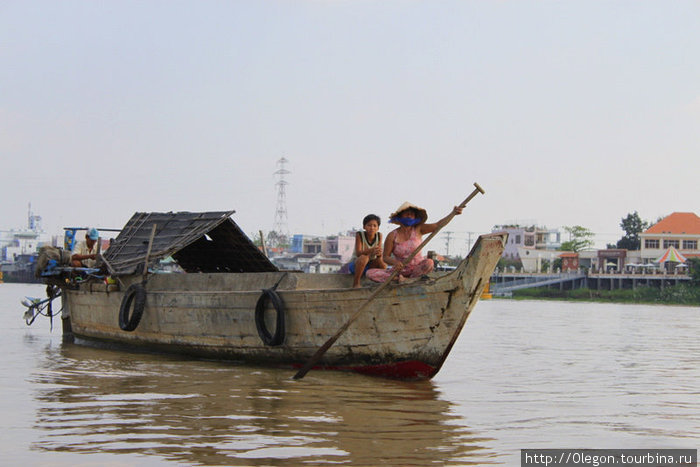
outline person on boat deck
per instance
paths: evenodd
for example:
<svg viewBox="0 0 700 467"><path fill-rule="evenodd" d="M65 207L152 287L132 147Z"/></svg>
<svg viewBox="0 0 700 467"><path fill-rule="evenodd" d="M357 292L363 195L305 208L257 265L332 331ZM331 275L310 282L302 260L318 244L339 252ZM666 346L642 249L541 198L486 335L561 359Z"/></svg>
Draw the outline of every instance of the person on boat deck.
<svg viewBox="0 0 700 467"><path fill-rule="evenodd" d="M384 262L393 267L389 269L369 269L366 273L367 277L376 282L383 282L389 279L395 270L399 269L398 281L402 282L407 279L419 277L430 272L434 269L434 263L432 259L426 258L419 251L409 263L403 266L403 261L408 258L411 254L422 242L422 235L431 233L447 224L450 219L449 215L435 223L426 223L428 215L426 210L405 201L395 212L390 215L390 222L400 226L388 234L385 241L383 256ZM462 207L454 206L453 214L458 215L462 213Z"/></svg>
<svg viewBox="0 0 700 467"><path fill-rule="evenodd" d="M76 267L87 267L91 268L95 266L97 250L97 242L99 238L99 234L98 230L94 228L90 228L86 233L85 240L80 242L77 244L71 257L71 266Z"/></svg>
<svg viewBox="0 0 700 467"><path fill-rule="evenodd" d="M363 226L364 230L356 233L355 245L353 257L350 264L350 272L354 274L353 288L359 288L362 277L369 268L386 269L387 265L384 262L382 256L382 237L379 228L381 220L377 215L369 214L363 220Z"/></svg>

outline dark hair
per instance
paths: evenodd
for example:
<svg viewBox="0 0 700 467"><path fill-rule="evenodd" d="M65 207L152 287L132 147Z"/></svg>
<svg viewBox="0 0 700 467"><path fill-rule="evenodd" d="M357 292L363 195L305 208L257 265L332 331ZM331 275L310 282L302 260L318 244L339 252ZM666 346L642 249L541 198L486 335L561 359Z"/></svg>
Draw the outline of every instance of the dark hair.
<svg viewBox="0 0 700 467"><path fill-rule="evenodd" d="M380 224L381 226L381 221L380 217L374 214L368 214L363 220L363 224L362 222L363 227L369 222L373 220L375 220L379 226Z"/></svg>

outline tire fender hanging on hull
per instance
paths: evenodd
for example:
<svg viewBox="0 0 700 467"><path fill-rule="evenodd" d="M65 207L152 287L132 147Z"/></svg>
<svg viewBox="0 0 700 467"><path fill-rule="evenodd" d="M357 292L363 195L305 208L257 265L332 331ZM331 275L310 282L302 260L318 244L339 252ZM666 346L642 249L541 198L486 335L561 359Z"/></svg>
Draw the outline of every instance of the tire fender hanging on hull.
<svg viewBox="0 0 700 467"><path fill-rule="evenodd" d="M258 333L262 341L269 346L277 346L283 343L285 336L285 328L284 305L282 300L275 290L275 288L263 289L262 294L257 302L255 312L255 322ZM267 300L271 302L276 312L276 323L274 335L270 333L266 326L264 316Z"/></svg>
<svg viewBox="0 0 700 467"><path fill-rule="evenodd" d="M120 306L119 315L119 327L123 330L129 332L134 331L138 326L143 314L146 300L146 291L142 283L136 283L129 286L125 293Z"/></svg>

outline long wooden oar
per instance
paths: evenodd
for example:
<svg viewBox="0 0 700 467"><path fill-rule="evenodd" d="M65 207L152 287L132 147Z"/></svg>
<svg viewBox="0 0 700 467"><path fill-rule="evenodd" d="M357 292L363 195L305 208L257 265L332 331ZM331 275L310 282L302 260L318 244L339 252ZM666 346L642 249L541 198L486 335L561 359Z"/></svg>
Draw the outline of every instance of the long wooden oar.
<svg viewBox="0 0 700 467"><path fill-rule="evenodd" d="M301 379L313 368L325 353L359 316L381 291L383 291L400 272L399 268L393 268L394 270L388 279L375 289L367 299L341 328L329 339L323 344L307 362L293 377L295 379ZM455 214L454 209L447 217L447 221L444 225L439 227L434 231L402 262L402 266L406 266L437 233L446 225L451 221ZM479 193L486 193L477 183L474 183L475 188L472 192L458 207L464 208L467 203Z"/></svg>

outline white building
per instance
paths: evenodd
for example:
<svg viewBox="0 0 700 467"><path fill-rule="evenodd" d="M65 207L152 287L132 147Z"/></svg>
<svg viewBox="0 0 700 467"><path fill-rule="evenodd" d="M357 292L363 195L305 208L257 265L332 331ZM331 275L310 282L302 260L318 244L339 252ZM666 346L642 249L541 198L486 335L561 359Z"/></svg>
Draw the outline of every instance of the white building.
<svg viewBox="0 0 700 467"><path fill-rule="evenodd" d="M531 251L552 250L558 250L561 246L561 233L556 229L547 229L546 227L511 225L496 225L491 232L508 232L508 237L503 254L503 258L514 260L521 259L525 268L525 262L531 263L533 259L548 259L552 255L548 253L540 254ZM528 251L532 252L524 256L522 254Z"/></svg>
<svg viewBox="0 0 700 467"><path fill-rule="evenodd" d="M542 250L531 248L526 248L522 247L518 249L519 257L523 266L523 271L529 273L540 272L545 261L549 262L550 266L563 252L562 251L548 250Z"/></svg>

